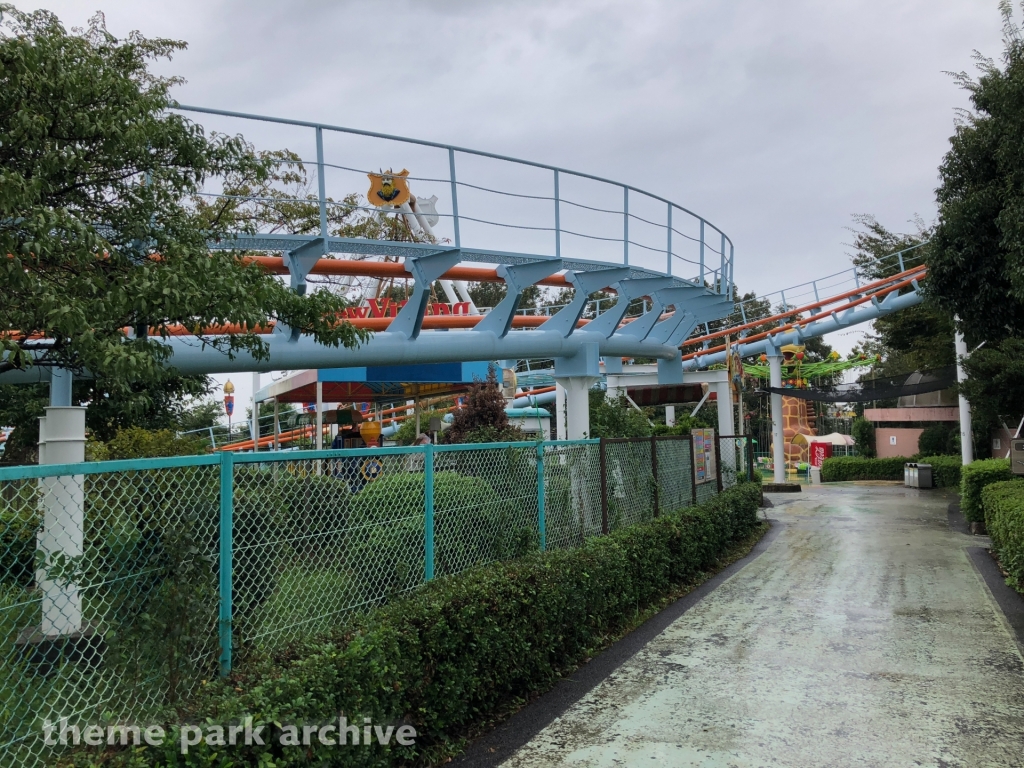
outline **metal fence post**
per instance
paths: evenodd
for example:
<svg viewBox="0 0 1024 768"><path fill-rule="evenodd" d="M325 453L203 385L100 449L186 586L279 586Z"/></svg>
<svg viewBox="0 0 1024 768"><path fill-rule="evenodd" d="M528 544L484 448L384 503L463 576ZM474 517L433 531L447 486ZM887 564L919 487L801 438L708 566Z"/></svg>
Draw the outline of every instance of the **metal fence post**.
<svg viewBox="0 0 1024 768"><path fill-rule="evenodd" d="M753 481L754 467L754 446L752 437L746 437L747 445L747 455L748 477L748 481Z"/></svg>
<svg viewBox="0 0 1024 768"><path fill-rule="evenodd" d="M696 469L695 454L694 439L692 433L689 438L690 450L689 449L691 467L690 472L691 478L692 500L693 507L697 505L697 488Z"/></svg>
<svg viewBox="0 0 1024 768"><path fill-rule="evenodd" d="M657 449L656 436L651 436L650 440L653 483L653 516L658 517L660 508L658 466Z"/></svg>
<svg viewBox="0 0 1024 768"><path fill-rule="evenodd" d="M219 573L219 616L220 666L221 677L229 675L232 667L232 629L233 503L234 453L230 451L223 451L220 456Z"/></svg>
<svg viewBox="0 0 1024 768"><path fill-rule="evenodd" d="M537 490L538 516L539 546L541 551L546 551L546 526L544 464L544 447L542 443L538 443L536 447L537 455Z"/></svg>
<svg viewBox="0 0 1024 768"><path fill-rule="evenodd" d="M723 492L722 466L721 437L720 435L715 435L715 461L717 488L718 493Z"/></svg>
<svg viewBox="0 0 1024 768"><path fill-rule="evenodd" d="M431 443L424 446L424 518L425 564L424 576L426 581L431 581L434 577L434 447Z"/></svg>
<svg viewBox="0 0 1024 768"><path fill-rule="evenodd" d="M608 535L609 531L608 506L607 480L606 467L606 439L602 437L599 443L600 476L601 496L602 534Z"/></svg>

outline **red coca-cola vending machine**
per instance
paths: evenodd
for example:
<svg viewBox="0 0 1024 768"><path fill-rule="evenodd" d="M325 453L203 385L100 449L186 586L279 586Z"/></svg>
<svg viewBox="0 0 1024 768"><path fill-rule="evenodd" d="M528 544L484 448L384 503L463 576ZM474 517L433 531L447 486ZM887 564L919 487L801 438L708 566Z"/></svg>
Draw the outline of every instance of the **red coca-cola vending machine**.
<svg viewBox="0 0 1024 768"><path fill-rule="evenodd" d="M812 467L821 468L823 461L832 456L832 444L821 442L811 442L810 447L810 463Z"/></svg>

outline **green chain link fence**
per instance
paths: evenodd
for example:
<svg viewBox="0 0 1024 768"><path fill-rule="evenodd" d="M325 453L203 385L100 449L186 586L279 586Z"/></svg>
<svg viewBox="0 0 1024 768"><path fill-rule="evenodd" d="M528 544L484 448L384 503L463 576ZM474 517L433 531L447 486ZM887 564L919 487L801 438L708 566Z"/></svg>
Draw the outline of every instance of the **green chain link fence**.
<svg viewBox="0 0 1024 768"><path fill-rule="evenodd" d="M692 444L688 437L653 438L236 454L113 462L0 468L0 753L4 766L44 766L57 754L43 742L43 723L145 723L178 706L205 680L228 671L246 656L337 627L348 615L383 603L432 579L534 550L578 547L589 538L700 502L733 484L752 454L745 438L721 438L717 447L719 472L695 484Z"/></svg>

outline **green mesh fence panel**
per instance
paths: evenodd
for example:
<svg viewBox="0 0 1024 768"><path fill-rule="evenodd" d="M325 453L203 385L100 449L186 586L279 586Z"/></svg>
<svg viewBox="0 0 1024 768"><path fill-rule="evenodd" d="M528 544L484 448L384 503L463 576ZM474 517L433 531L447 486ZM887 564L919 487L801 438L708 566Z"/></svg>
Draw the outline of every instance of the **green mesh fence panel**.
<svg viewBox="0 0 1024 768"><path fill-rule="evenodd" d="M48 468L0 469L0 623L0 753L6 766L52 765L61 748L44 745L42 722L96 725L161 722L172 708L185 703L201 682L218 674L222 652L218 618L223 596L220 574L221 466L214 457L75 465L83 474L40 477ZM426 562L426 450L381 449L360 451L286 452L236 456L232 478L231 590L231 648L234 661L339 627L351 614L377 606L424 583ZM602 447L595 441L433 447L433 564L436 578L538 549L540 539L538 497L544 496L546 548L573 548L602 532ZM604 476L611 530L649 520L655 514L651 439L606 442ZM664 511L690 506L694 493L689 439L656 439L659 507ZM745 445L724 440L723 452L736 453L734 467L743 470ZM716 480L696 486L698 502L717 493ZM543 456L544 486L538 489L538 449ZM723 473L723 486L736 483L736 469Z"/></svg>
<svg viewBox="0 0 1024 768"><path fill-rule="evenodd" d="M691 445L689 439L664 438L656 441L658 472L659 504L662 511L673 511L693 506L693 473L691 459Z"/></svg>
<svg viewBox="0 0 1024 768"><path fill-rule="evenodd" d="M653 481L650 439L617 442L610 441L606 444L605 461L606 483L609 530L613 531L617 529L650 519L654 516L653 503Z"/></svg>
<svg viewBox="0 0 1024 768"><path fill-rule="evenodd" d="M55 754L42 738L43 720L97 723L143 721L186 699L201 681L217 673L217 592L218 468L205 466L149 471L92 474L0 482L0 750L6 765L47 765Z"/></svg>
<svg viewBox="0 0 1024 768"><path fill-rule="evenodd" d="M571 548L580 546L587 537L601 535L601 474L599 445L592 444L557 444L544 446L545 482L546 534L548 549Z"/></svg>

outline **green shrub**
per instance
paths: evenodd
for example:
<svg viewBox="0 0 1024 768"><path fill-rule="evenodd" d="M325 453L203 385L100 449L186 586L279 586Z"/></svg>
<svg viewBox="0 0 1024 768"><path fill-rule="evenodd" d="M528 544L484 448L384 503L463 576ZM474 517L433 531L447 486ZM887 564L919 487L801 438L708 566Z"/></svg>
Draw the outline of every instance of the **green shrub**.
<svg viewBox="0 0 1024 768"><path fill-rule="evenodd" d="M139 427L131 427L118 430L114 438L106 443L105 452L97 447L93 449L101 459L119 460L138 458L150 458L200 454L207 452L208 444L204 438L193 435L187 436L177 436L172 430L149 430Z"/></svg>
<svg viewBox="0 0 1024 768"><path fill-rule="evenodd" d="M350 508L354 525L366 526L367 532L349 554L356 582L363 586L365 600L377 600L414 587L422 581L424 570L424 475L419 473L405 473L385 477L369 485L353 498ZM510 557L536 546L536 510L528 515L518 514L514 506L482 479L451 472L439 472L434 475L434 571L436 576L454 574L480 562Z"/></svg>
<svg viewBox="0 0 1024 768"><path fill-rule="evenodd" d="M961 496L961 509L966 520L973 522L984 522L984 511L982 505L981 493L984 487L994 483L1013 479L1009 459L989 459L976 461L962 467L960 488Z"/></svg>
<svg viewBox="0 0 1024 768"><path fill-rule="evenodd" d="M419 733L415 745L345 749L313 743L308 747L281 747L272 726L264 733L266 746L237 746L231 754L233 765L329 765L437 764L461 744L469 732L530 698L589 657L676 586L691 581L715 566L733 542L750 534L757 524L760 489L750 482L729 490L703 506L675 512L586 542L580 549L551 551L476 568L454 577L439 579L406 597L361 617L332 636L294 645L273 658L263 658L227 681L207 685L191 709L212 723L227 723L253 713L257 724L279 722L329 722L345 712L350 722L411 723ZM178 752L178 736L171 727L164 747L110 756L106 766L179 766L186 762ZM189 752L188 765L218 765L216 748L200 744Z"/></svg>
<svg viewBox="0 0 1024 768"><path fill-rule="evenodd" d="M986 528L992 539L993 545L1001 563L1009 575L1011 584L1020 591L1024 592L1024 480L1017 479L992 483L982 489L982 503Z"/></svg>
<svg viewBox="0 0 1024 768"><path fill-rule="evenodd" d="M962 460L959 456L939 455L931 455L915 459L919 463L931 464L935 487L943 487L960 488Z"/></svg>
<svg viewBox="0 0 1024 768"><path fill-rule="evenodd" d="M35 579L35 558L37 533L42 525L41 515L36 511L23 508L11 509L0 507L0 583L28 587Z"/></svg>
<svg viewBox="0 0 1024 768"><path fill-rule="evenodd" d="M902 480L904 475L904 464L910 460L904 457L880 458L846 457L826 458L822 465L821 473L822 481L827 482L863 480Z"/></svg>
<svg viewBox="0 0 1024 768"><path fill-rule="evenodd" d="M959 426L939 422L932 424L925 428L919 437L918 446L918 453L922 455L935 456L945 456L959 454Z"/></svg>
<svg viewBox="0 0 1024 768"><path fill-rule="evenodd" d="M864 458L874 458L876 455L876 444L875 429L872 423L863 417L858 417L853 420L851 427L851 435L854 439L856 446L857 453Z"/></svg>

